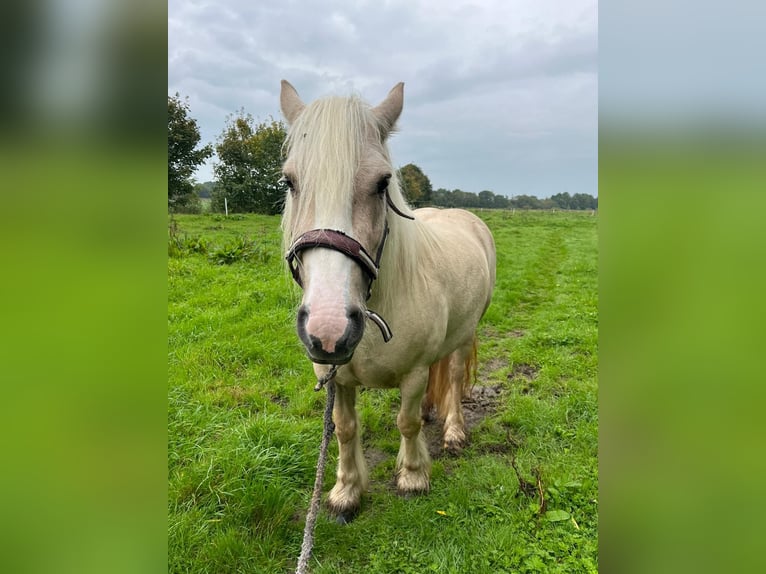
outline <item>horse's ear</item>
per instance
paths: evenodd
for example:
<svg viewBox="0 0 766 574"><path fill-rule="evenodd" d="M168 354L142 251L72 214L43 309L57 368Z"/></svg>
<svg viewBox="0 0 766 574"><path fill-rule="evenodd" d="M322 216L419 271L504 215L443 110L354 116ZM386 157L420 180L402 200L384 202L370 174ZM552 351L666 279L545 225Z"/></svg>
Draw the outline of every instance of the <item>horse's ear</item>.
<svg viewBox="0 0 766 574"><path fill-rule="evenodd" d="M283 79L281 82L280 107L288 123L291 124L296 120L305 107L305 105L301 100L296 90L288 81Z"/></svg>
<svg viewBox="0 0 766 574"><path fill-rule="evenodd" d="M390 91L382 103L372 109L381 126L382 134L384 138L390 133L401 113L403 106L403 95L404 83L399 81Z"/></svg>

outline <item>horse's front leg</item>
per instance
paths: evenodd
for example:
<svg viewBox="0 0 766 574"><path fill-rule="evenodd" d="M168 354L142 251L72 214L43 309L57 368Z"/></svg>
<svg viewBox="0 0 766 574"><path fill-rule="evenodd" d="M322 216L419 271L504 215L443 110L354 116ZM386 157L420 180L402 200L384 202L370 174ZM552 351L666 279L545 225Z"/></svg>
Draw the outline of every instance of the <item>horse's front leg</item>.
<svg viewBox="0 0 766 574"><path fill-rule="evenodd" d="M402 494L413 494L427 492L430 487L430 478L431 462L426 443L422 431L421 402L427 386L428 378L428 369L414 372L407 376L400 386L401 394L401 405L397 420L397 425L401 434L401 441L397 461L397 489Z"/></svg>
<svg viewBox="0 0 766 574"><path fill-rule="evenodd" d="M333 420L335 424L335 433L338 440L339 450L337 473L337 481L328 496L328 506L331 512L338 516L339 522L348 522L353 518L359 509L361 496L368 486L368 474L361 444L359 418L355 409L356 395L356 387L337 384L333 415Z"/></svg>

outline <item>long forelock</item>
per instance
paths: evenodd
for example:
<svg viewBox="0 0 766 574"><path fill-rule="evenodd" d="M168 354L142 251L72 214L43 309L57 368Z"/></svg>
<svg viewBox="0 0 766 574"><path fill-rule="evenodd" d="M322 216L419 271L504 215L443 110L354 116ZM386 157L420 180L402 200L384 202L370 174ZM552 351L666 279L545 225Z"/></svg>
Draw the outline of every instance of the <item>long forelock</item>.
<svg viewBox="0 0 766 574"><path fill-rule="evenodd" d="M380 132L370 107L357 96L346 97L330 97L315 101L306 107L289 130L285 144L285 150L291 170L299 186L300 201L294 202L289 196L286 201L283 221L286 242L291 242L294 238L295 230L291 227L295 222L329 218L342 206L351 206L355 174L359 166L365 146L380 141Z"/></svg>

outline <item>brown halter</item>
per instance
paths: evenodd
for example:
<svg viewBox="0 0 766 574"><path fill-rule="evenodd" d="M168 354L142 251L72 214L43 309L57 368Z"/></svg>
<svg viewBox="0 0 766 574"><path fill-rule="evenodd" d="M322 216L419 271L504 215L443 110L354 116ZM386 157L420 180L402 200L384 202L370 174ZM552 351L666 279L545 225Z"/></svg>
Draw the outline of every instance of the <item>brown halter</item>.
<svg viewBox="0 0 766 574"><path fill-rule="evenodd" d="M335 250L350 258L359 265L369 279L366 299L370 299L373 282L378 276L380 262L389 230L388 224L386 220L384 232L374 259L358 241L341 231L329 229L316 229L305 232L294 241L286 255L286 259L293 278L301 288L303 284L297 264L298 256L302 251L318 247ZM373 311L367 309L366 314L380 329L385 342L389 341L393 335L385 320ZM414 217L405 214L395 206L386 191L386 203L397 215L414 221Z"/></svg>

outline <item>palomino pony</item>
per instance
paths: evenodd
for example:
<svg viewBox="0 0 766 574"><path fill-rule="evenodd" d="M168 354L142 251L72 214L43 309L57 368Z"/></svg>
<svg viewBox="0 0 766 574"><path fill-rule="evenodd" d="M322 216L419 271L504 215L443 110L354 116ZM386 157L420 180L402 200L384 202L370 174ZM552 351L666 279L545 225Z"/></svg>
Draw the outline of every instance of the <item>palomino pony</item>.
<svg viewBox="0 0 766 574"><path fill-rule="evenodd" d="M284 243L292 275L304 291L297 315L297 331L318 376L324 376L332 365L341 365L336 374L336 399L333 416L339 448L337 481L328 496L328 506L341 522L350 520L359 509L361 496L368 486L368 474L361 443L359 418L355 408L357 387L400 388L401 407L396 420L402 439L397 460L397 488L402 495L429 491L431 462L423 434L421 413L435 406L444 423L444 448L457 452L466 440L461 402L476 355L476 326L490 303L495 280L496 256L492 234L482 221L465 210L410 209L405 202L385 143L403 108L403 82L396 85L381 104L372 108L357 97L330 97L305 105L291 84L282 80L281 108L289 126L282 177L288 188L282 223ZM366 328L366 319L372 320L372 328Z"/></svg>

